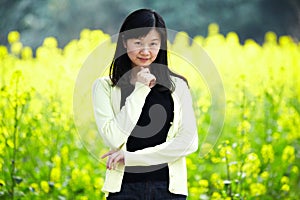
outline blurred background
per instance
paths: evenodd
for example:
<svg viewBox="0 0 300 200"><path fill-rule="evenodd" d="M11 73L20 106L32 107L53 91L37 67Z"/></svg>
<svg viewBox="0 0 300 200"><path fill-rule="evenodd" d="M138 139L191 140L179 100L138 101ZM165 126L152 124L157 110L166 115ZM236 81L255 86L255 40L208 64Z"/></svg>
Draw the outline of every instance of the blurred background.
<svg viewBox="0 0 300 200"><path fill-rule="evenodd" d="M169 65L171 69L188 78L192 93L199 134L199 147L197 152L188 156L186 161L188 169L189 200L228 200L261 199L298 200L300 196L300 53L300 0L151 0L0 0L0 199L23 200L50 199L69 200L83 200L106 199L101 191L104 181L106 165L104 160L99 160L100 156L108 151L99 135L94 119L91 90L93 83L110 65L115 48L111 35L117 34L125 17L131 12L139 8L151 8L159 12L165 20L169 29L181 32L170 38ZM225 89L226 107L215 106L214 102L223 102L223 92L212 90L210 84L217 88ZM222 116L225 107L225 122L218 136L217 126ZM210 70L217 68L224 86L219 87L218 80ZM218 99L213 98L213 94L219 94Z"/></svg>
<svg viewBox="0 0 300 200"><path fill-rule="evenodd" d="M285 35L290 35L296 42L300 37L300 0L206 0L197 0L189 1L181 0L171 1L152 0L154 1L142 0L88 0L0 0L0 27L1 33L0 40L0 44L8 45L7 34L11 31L15 30L21 33L21 42L25 45L35 48L41 45L45 37L52 36L56 37L60 47L68 43L71 39L78 38L80 32L83 28L94 29L100 29L109 34L116 34L124 18L131 12L136 9L144 7L153 9L160 13L164 18L168 28L178 31L184 31L188 33L191 38L197 35L207 36L207 28L210 23L218 23L220 28L220 33L225 34L231 31L236 32L239 36L242 44L249 37L261 44L267 31L274 31L278 36Z"/></svg>

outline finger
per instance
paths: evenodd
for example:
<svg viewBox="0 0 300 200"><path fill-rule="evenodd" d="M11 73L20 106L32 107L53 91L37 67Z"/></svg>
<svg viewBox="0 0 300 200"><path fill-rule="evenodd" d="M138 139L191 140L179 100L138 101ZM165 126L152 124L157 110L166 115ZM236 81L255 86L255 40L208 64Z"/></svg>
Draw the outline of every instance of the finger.
<svg viewBox="0 0 300 200"><path fill-rule="evenodd" d="M114 169L115 169L118 163L121 162L122 162L123 156L123 155L119 153L119 155L117 155L114 159L112 164L113 168Z"/></svg>
<svg viewBox="0 0 300 200"><path fill-rule="evenodd" d="M106 158L107 156L111 155L111 152L109 152L101 156L102 159Z"/></svg>
<svg viewBox="0 0 300 200"><path fill-rule="evenodd" d="M107 160L106 164L106 168L109 169L109 160Z"/></svg>
<svg viewBox="0 0 300 200"><path fill-rule="evenodd" d="M149 68L145 67L141 67L141 72L150 73L150 72Z"/></svg>
<svg viewBox="0 0 300 200"><path fill-rule="evenodd" d="M146 76L149 81L149 82L154 81L156 81L156 77L155 76L151 74L147 74L147 76Z"/></svg>
<svg viewBox="0 0 300 200"><path fill-rule="evenodd" d="M151 88L155 86L156 82L155 80L151 80L149 84L150 89Z"/></svg>
<svg viewBox="0 0 300 200"><path fill-rule="evenodd" d="M108 152L101 156L102 159L114 153L115 151L116 153L116 150L112 150Z"/></svg>
<svg viewBox="0 0 300 200"><path fill-rule="evenodd" d="M118 161L118 157L114 158L114 160L112 162L112 169L115 169Z"/></svg>
<svg viewBox="0 0 300 200"><path fill-rule="evenodd" d="M113 157L112 159L111 155L107 161L107 169L111 170L112 168L112 161Z"/></svg>
<svg viewBox="0 0 300 200"><path fill-rule="evenodd" d="M114 153L110 155L108 160L107 163L107 167L108 169L112 169L113 167L113 163L115 159L118 155L118 152L114 152Z"/></svg>
<svg viewBox="0 0 300 200"><path fill-rule="evenodd" d="M101 159L103 159L110 155L110 153L109 152L101 156Z"/></svg>
<svg viewBox="0 0 300 200"><path fill-rule="evenodd" d="M149 68L143 68L146 70L143 70L147 73L151 73L150 72Z"/></svg>

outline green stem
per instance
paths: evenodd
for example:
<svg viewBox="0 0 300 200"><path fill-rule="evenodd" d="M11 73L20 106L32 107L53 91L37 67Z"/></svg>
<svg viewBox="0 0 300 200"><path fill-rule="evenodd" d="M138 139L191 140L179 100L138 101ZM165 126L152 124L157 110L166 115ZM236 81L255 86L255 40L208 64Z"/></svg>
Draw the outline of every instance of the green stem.
<svg viewBox="0 0 300 200"><path fill-rule="evenodd" d="M244 164L245 164L244 160L244 156L242 152L241 152L244 146L244 140L246 136L246 134L245 130L242 130L240 137L241 142L240 142L239 146L238 157L240 160L241 165L240 166L239 170L238 183L237 183L238 185L236 191L237 189L237 194L239 194L242 198L243 186L243 171L242 169ZM245 109L247 104L246 93L246 88L244 84L244 82L242 88L242 92L241 107L241 114L240 116L241 118L242 123L247 117L245 114Z"/></svg>
<svg viewBox="0 0 300 200"><path fill-rule="evenodd" d="M229 181L227 190L227 194L231 197L232 197L231 180L230 172L229 165L229 161L226 153L225 156L226 165L227 175L227 180Z"/></svg>
<svg viewBox="0 0 300 200"><path fill-rule="evenodd" d="M15 100L14 115L14 119L13 136L13 153L11 163L11 179L12 183L11 190L11 199L14 199L14 194L16 182L15 181L16 162L17 150L17 136L19 120L18 117L18 111L19 107L18 100L18 84L19 80L17 77L16 81L15 90Z"/></svg>

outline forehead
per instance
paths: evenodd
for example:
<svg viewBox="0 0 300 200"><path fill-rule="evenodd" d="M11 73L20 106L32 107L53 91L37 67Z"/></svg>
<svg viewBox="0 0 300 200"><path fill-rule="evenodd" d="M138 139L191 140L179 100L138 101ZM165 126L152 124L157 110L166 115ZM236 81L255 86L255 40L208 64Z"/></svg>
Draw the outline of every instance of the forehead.
<svg viewBox="0 0 300 200"><path fill-rule="evenodd" d="M160 39L160 34L156 31L158 30L153 29L151 30L150 31L146 36L143 36L139 38L141 39Z"/></svg>
<svg viewBox="0 0 300 200"><path fill-rule="evenodd" d="M131 31L124 34L125 38L124 38L125 40L130 39L160 39L161 37L160 38L160 34L155 28L151 28L150 31L148 27L147 29L138 29L134 31L132 29Z"/></svg>

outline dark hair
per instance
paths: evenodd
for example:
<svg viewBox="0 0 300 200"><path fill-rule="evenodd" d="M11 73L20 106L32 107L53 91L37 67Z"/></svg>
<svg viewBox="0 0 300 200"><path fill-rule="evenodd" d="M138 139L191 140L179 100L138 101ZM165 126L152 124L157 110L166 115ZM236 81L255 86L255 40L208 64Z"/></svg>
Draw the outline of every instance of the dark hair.
<svg viewBox="0 0 300 200"><path fill-rule="evenodd" d="M126 52L123 42L128 39L135 38L139 38L147 35L153 28L160 34L161 40L161 46L157 56L153 63L151 65L151 73L153 73L157 80L157 84L161 83L170 90L174 92L175 86L170 77L170 75L176 76L182 78L187 82L185 78L173 72L168 68L167 47L167 35L166 26L164 21L162 17L156 12L152 10L148 9L140 9L133 12L126 17L121 27L119 32L115 54L112 62L110 68L109 75L113 86L122 85L123 80L128 83L128 77L123 77L126 73L132 69L131 65L131 61ZM122 76L122 82L120 79Z"/></svg>

